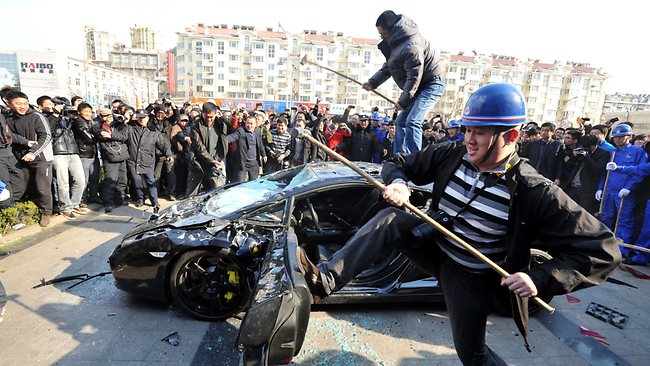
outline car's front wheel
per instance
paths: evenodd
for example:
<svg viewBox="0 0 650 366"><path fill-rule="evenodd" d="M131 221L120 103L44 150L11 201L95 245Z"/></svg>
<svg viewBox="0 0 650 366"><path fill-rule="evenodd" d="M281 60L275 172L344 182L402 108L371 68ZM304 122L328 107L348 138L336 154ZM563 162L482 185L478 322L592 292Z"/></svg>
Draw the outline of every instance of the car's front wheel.
<svg viewBox="0 0 650 366"><path fill-rule="evenodd" d="M175 263L171 273L169 283L171 296L176 304L183 310L193 317L202 320L213 321L224 320L238 313L244 309L250 293L245 276L246 272L237 259L226 249L220 250L195 250L182 254Z"/></svg>

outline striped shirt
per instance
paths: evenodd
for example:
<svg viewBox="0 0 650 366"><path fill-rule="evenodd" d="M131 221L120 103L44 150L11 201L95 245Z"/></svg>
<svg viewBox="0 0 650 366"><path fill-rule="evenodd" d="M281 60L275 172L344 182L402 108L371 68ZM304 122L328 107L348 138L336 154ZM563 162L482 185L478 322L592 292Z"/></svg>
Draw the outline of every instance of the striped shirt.
<svg viewBox="0 0 650 366"><path fill-rule="evenodd" d="M285 155L285 158L290 155L291 151L290 149L291 135L286 131L281 134L276 129L271 130L272 138L272 143L268 145L269 149L274 152L276 156L283 154Z"/></svg>
<svg viewBox="0 0 650 366"><path fill-rule="evenodd" d="M496 263L500 265L505 261L506 253L506 234L508 218L510 196L506 183L505 174L501 174L494 185L494 175L480 172L464 158L461 164L446 186L438 208L454 218L452 231L466 242ZM462 266L474 271L480 271L489 269L488 265L483 263L455 241L446 237L438 239L438 245L449 257ZM491 182L485 188L485 180L492 175Z"/></svg>

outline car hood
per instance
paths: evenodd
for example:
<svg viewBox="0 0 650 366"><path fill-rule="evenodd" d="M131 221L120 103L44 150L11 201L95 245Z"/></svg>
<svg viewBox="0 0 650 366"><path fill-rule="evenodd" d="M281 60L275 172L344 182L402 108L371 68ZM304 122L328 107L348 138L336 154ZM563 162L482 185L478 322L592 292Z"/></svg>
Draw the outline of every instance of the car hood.
<svg viewBox="0 0 650 366"><path fill-rule="evenodd" d="M211 228L210 231L217 231L229 224L231 220L221 218L205 213L203 209L204 205L214 194L204 194L181 201L163 210L158 214L151 215L148 221L137 226L125 237L128 237L159 228L163 227L182 228L201 226L207 226Z"/></svg>

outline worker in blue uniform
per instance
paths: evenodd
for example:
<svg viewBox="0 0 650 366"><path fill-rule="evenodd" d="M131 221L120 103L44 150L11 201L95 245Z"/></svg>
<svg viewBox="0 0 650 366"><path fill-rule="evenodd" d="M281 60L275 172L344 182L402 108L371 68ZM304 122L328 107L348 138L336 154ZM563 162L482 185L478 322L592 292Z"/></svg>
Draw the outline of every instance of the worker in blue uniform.
<svg viewBox="0 0 650 366"><path fill-rule="evenodd" d="M626 124L620 124L612 129L613 140L616 147L612 164L608 164L606 168L609 172L609 179L603 195L604 182L603 178L595 195L597 200L603 200L601 221L612 230L616 232L616 237L626 243L631 243L634 226L634 218L633 213L635 205L635 199L633 191L636 180L631 179L631 175L615 168L620 166L633 167L647 163L648 159L646 151L640 147L631 145L629 141L633 135L632 128ZM621 247L621 253L625 256L631 255L629 249ZM615 228L619 207L621 211L617 229Z"/></svg>

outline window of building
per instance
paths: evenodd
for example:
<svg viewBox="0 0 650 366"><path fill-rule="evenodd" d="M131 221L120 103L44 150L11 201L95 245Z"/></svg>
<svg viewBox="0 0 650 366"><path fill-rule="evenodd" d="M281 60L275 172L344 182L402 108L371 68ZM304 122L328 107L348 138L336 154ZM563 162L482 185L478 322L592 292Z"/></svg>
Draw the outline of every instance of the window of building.
<svg viewBox="0 0 650 366"><path fill-rule="evenodd" d="M197 41L196 43L195 50L195 54L199 55L202 54L202 45L203 47L202 41Z"/></svg>
<svg viewBox="0 0 650 366"><path fill-rule="evenodd" d="M229 55L229 61L239 61L239 55Z"/></svg>
<svg viewBox="0 0 650 366"><path fill-rule="evenodd" d="M203 56L204 59L207 60L213 60L213 54L208 53L204 53Z"/></svg>
<svg viewBox="0 0 650 366"><path fill-rule="evenodd" d="M205 85L213 85L213 79L205 79L204 81Z"/></svg>
<svg viewBox="0 0 650 366"><path fill-rule="evenodd" d="M203 41L205 46L208 47L212 47L213 45L213 41L211 40L205 40Z"/></svg>
<svg viewBox="0 0 650 366"><path fill-rule="evenodd" d="M346 104L351 105L356 105L357 103L357 99L351 98L347 98L345 99L346 103Z"/></svg>
<svg viewBox="0 0 650 366"><path fill-rule="evenodd" d="M543 80L543 86L546 87L549 85L550 79L550 75L544 75Z"/></svg>
<svg viewBox="0 0 650 366"><path fill-rule="evenodd" d="M197 60L195 64L197 66L195 67L201 68L202 66L202 62L201 60Z"/></svg>
<svg viewBox="0 0 650 366"><path fill-rule="evenodd" d="M229 47L232 48L239 48L239 42L237 41L229 41Z"/></svg>
<svg viewBox="0 0 650 366"><path fill-rule="evenodd" d="M324 50L322 47L318 47L317 49L316 47L316 59L317 61L321 61L323 60L323 56Z"/></svg>
<svg viewBox="0 0 650 366"><path fill-rule="evenodd" d="M254 68L251 70L253 75L257 75L259 76L263 75L264 71L262 68Z"/></svg>
<svg viewBox="0 0 650 366"><path fill-rule="evenodd" d="M245 52L250 51L250 36L244 36L244 50Z"/></svg>
<svg viewBox="0 0 650 366"><path fill-rule="evenodd" d="M204 66L203 69L204 72L209 73L213 73L214 71L214 70L213 66Z"/></svg>
<svg viewBox="0 0 650 366"><path fill-rule="evenodd" d="M534 85L530 87L530 91L533 92L537 92L539 88L538 86L534 86Z"/></svg>
<svg viewBox="0 0 650 366"><path fill-rule="evenodd" d="M239 74L239 68L235 67L229 67L228 72L231 74Z"/></svg>
<svg viewBox="0 0 650 366"><path fill-rule="evenodd" d="M220 72L217 76L217 79L220 80L224 80L225 76L225 74L221 73Z"/></svg>
<svg viewBox="0 0 650 366"><path fill-rule="evenodd" d="M271 83L275 81L274 76L268 76L267 79L268 82Z"/></svg>
<svg viewBox="0 0 650 366"><path fill-rule="evenodd" d="M445 80L445 83L450 85L454 85L456 84L456 80L454 79L449 79Z"/></svg>
<svg viewBox="0 0 650 366"><path fill-rule="evenodd" d="M323 85L323 80L321 79L316 79L316 85L319 85L317 86Z"/></svg>
<svg viewBox="0 0 650 366"><path fill-rule="evenodd" d="M301 83L300 86L300 88L306 90L310 90L311 88L311 84L305 83Z"/></svg>
<svg viewBox="0 0 650 366"><path fill-rule="evenodd" d="M235 87L239 86L239 80L229 80L229 86L234 87Z"/></svg>
<svg viewBox="0 0 650 366"><path fill-rule="evenodd" d="M328 54L332 55L333 54L336 52L336 48L334 47L328 47Z"/></svg>
<svg viewBox="0 0 650 366"><path fill-rule="evenodd" d="M217 92L222 93L225 91L225 87L223 86L217 86Z"/></svg>
<svg viewBox="0 0 650 366"><path fill-rule="evenodd" d="M349 68L352 69L358 69L360 66L361 65L357 62L350 62L349 64Z"/></svg>
<svg viewBox="0 0 650 366"><path fill-rule="evenodd" d="M217 62L218 66L218 67L223 68L225 67L225 62L222 60Z"/></svg>
<svg viewBox="0 0 650 366"><path fill-rule="evenodd" d="M251 87L254 88L262 88L263 86L263 82L261 81L252 81L251 83Z"/></svg>
<svg viewBox="0 0 650 366"><path fill-rule="evenodd" d="M267 66L267 69L271 71L275 70L275 64L271 63L270 62Z"/></svg>
<svg viewBox="0 0 650 366"><path fill-rule="evenodd" d="M528 98L527 99L527 103L536 103L536 97L530 97Z"/></svg>
<svg viewBox="0 0 650 366"><path fill-rule="evenodd" d="M264 49L264 44L260 42L255 42L253 45L254 49Z"/></svg>
<svg viewBox="0 0 650 366"><path fill-rule="evenodd" d="M364 51L364 64L370 64L372 55L371 51Z"/></svg>
<svg viewBox="0 0 650 366"><path fill-rule="evenodd" d="M292 54L296 54L298 51L298 41L297 39L293 39L292 42Z"/></svg>
<svg viewBox="0 0 650 366"><path fill-rule="evenodd" d="M460 80L466 80L467 69L465 68L461 68L460 71Z"/></svg>
<svg viewBox="0 0 650 366"><path fill-rule="evenodd" d="M196 87L196 91L198 92L202 92L203 90L203 89L201 85L197 85Z"/></svg>
<svg viewBox="0 0 650 366"><path fill-rule="evenodd" d="M532 80L539 80L540 78L540 74L538 73L534 73L532 76Z"/></svg>
<svg viewBox="0 0 650 366"><path fill-rule="evenodd" d="M275 58L275 52L276 46L272 44L269 44L268 47L268 57L271 58Z"/></svg>
<svg viewBox="0 0 650 366"><path fill-rule="evenodd" d="M221 41L217 42L217 53L220 54L224 54L225 52L225 42Z"/></svg>
<svg viewBox="0 0 650 366"><path fill-rule="evenodd" d="M264 61L264 57L262 56L253 56L253 62L258 63L263 63Z"/></svg>
<svg viewBox="0 0 650 366"><path fill-rule="evenodd" d="M449 73L453 73L457 72L457 67L455 66L450 66L447 68L447 72Z"/></svg>
<svg viewBox="0 0 650 366"><path fill-rule="evenodd" d="M360 50L358 49L351 49L349 52L350 56L351 56L355 57L360 56Z"/></svg>

